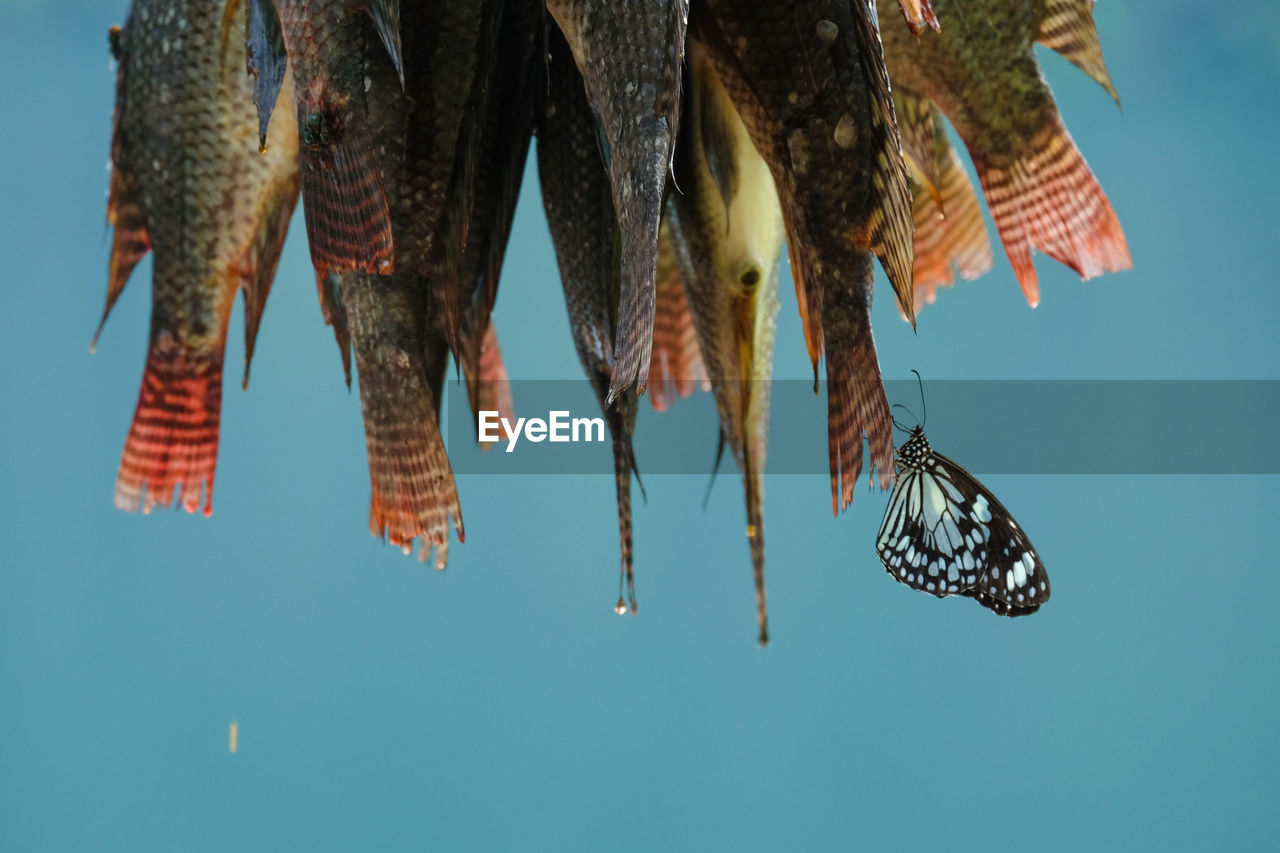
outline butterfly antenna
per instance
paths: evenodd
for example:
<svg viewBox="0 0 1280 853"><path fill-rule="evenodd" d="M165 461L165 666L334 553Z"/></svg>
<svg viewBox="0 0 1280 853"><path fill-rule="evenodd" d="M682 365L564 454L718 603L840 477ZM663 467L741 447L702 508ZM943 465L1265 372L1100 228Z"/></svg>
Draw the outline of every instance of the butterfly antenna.
<svg viewBox="0 0 1280 853"><path fill-rule="evenodd" d="M927 423L927 407L924 396L922 379L920 373L913 368L911 372L915 374L917 378L922 407L922 413L923 417L920 422L922 429Z"/></svg>
<svg viewBox="0 0 1280 853"><path fill-rule="evenodd" d="M909 414L919 423L919 420L910 409L903 404L898 403L891 407L895 409L900 408ZM894 427L905 432L909 432L912 430L900 422L895 418L891 418Z"/></svg>

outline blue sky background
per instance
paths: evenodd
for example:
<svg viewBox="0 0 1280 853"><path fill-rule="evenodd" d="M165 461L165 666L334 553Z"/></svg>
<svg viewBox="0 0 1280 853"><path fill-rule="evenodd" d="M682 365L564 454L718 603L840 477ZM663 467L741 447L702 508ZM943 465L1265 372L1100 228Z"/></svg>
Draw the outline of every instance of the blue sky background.
<svg viewBox="0 0 1280 853"><path fill-rule="evenodd" d="M608 477L459 477L468 538L438 575L366 534L368 483L358 396L346 391L329 330L321 322L298 215L262 326L250 391L227 384L215 515L124 515L110 504L117 463L136 399L147 335L150 263L140 266L91 358L86 350L106 292L104 210L112 88L104 32L125 17L125 0L7 2L0 37L0 199L7 270L0 352L0 846L6 850L172 850L589 848L1182 849L1263 848L1280 833L1280 756L1275 477L988 476L987 482L1032 534L1054 580L1054 600L1031 619L1001 620L966 600L937 601L891 582L873 553L885 495L860 492L850 512L833 521L825 476L770 477L765 517L773 646L757 649L741 493L735 475L722 477L703 510L704 477L651 477L635 523L640 616L615 616L616 526ZM1043 303L1028 310L1002 254L992 274L942 293L912 336L883 288L874 319L883 370L895 378L916 367L930 378L1277 378L1280 289L1275 285L1280 13L1272 2L1175 3L1101 3L1096 13L1124 114L1088 79L1053 55L1043 60L1067 121L1125 224L1136 270L1081 284L1070 271L1039 258ZM527 179L496 315L509 368L519 379L579 376L535 181ZM776 375L802 379L809 371L789 281L784 280ZM1162 428L1134 411L1078 415L1114 418L1134 443L1161 442ZM228 754L227 728L239 720L239 752ZM227 363L244 355L236 332Z"/></svg>

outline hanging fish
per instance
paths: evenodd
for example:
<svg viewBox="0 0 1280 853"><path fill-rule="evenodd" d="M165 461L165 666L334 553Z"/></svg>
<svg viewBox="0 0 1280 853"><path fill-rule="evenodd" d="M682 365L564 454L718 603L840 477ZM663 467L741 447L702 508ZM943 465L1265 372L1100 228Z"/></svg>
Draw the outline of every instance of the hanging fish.
<svg viewBox="0 0 1280 853"><path fill-rule="evenodd" d="M828 440L834 513L849 505L862 464L864 433L870 444L871 470L885 486L893 479L891 418L880 375L870 321L874 255L879 256L905 315L913 318L911 197L872 8L860 0L803 0L783 5L769 0L706 0L695 19L721 77L761 156L770 166L781 203L803 327L816 379L818 358L826 354L828 405Z"/></svg>
<svg viewBox="0 0 1280 853"><path fill-rule="evenodd" d="M399 0L250 0L249 40L255 64L271 70L281 66L280 49L285 49L293 76L305 217L312 261L318 275L354 270L386 274L394 267L391 218L376 155L366 100L366 63L373 58L364 29L367 15L395 66L401 82ZM271 72L257 92L260 128L267 126L274 101L269 85L275 74Z"/></svg>
<svg viewBox="0 0 1280 853"><path fill-rule="evenodd" d="M548 0L547 7L566 39L584 79L588 99L598 119L621 235L621 291L609 401L634 383L642 394L648 379L654 317L658 233L667 177L677 132L682 66L689 0Z"/></svg>
<svg viewBox="0 0 1280 853"><path fill-rule="evenodd" d="M691 37L688 42L688 89L683 131L677 150L675 181L682 191L671 194L669 218L679 266L721 421L721 441L728 445L743 474L747 513L747 533L755 577L759 641L765 646L769 638L764 580L763 497L774 336L778 308L777 283L784 233L780 203L769 168L757 152L701 41Z"/></svg>
<svg viewBox="0 0 1280 853"><path fill-rule="evenodd" d="M118 62L108 219L114 228L104 322L139 259L154 250L150 341L139 401L123 454L115 491L115 506L131 511L169 505L176 488L185 509L210 513L218 444L225 342L236 291L245 291L246 385L257 332L299 189L296 127L284 121L271 129L266 154L260 153L252 98L253 80L247 73L243 38L224 25L225 0L134 0L127 24L110 38ZM292 94L286 78L281 97Z"/></svg>
<svg viewBox="0 0 1280 853"><path fill-rule="evenodd" d="M582 80L565 39L557 32L548 33L547 97L538 119L538 169L545 212L556 251L576 351L595 392L612 437L621 557L618 612L636 611L632 547L631 474L636 470L631 438L638 406L635 389L626 389L609 405L610 377L615 374L615 332L618 321L620 292L619 228L609 178L595 135L595 122ZM621 588L624 580L628 591L626 601Z"/></svg>
<svg viewBox="0 0 1280 853"><path fill-rule="evenodd" d="M466 99L474 73L479 17L468 5L439 0L407 5L401 26L414 44L434 49L411 51L403 68L405 82L402 90L399 69L387 56L372 56L367 66L370 127L383 182L392 191L389 199L395 238L395 272L386 276L358 270L340 275L340 303L346 315L358 373L371 480L370 532L408 550L416 539L421 543L420 558L426 560L434 546L436 568L443 568L447 561L450 520L461 542L465 536L456 486L439 428L440 398L447 359L447 340L441 331L442 319L435 312L427 275L436 229L444 207L444 185L452 170L432 171L441 160L452 164Z"/></svg>
<svg viewBox="0 0 1280 853"><path fill-rule="evenodd" d="M1057 51L1100 83L1119 102L1105 65L1092 16L1092 0L932 0L942 31L914 36L897 27L883 27L885 54L894 88L933 101L949 119L969 150L1009 260L1030 306L1039 304L1039 281L1030 255L1033 246L1076 271L1083 279L1132 267L1125 236L1112 206L1065 128L1032 47L1037 41ZM896 13L892 0L878 0L881 19Z"/></svg>

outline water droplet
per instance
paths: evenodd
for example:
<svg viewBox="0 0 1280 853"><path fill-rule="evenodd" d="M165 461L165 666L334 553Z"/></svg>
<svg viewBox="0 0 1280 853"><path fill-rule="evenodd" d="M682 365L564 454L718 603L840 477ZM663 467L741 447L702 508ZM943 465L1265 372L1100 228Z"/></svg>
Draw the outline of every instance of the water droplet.
<svg viewBox="0 0 1280 853"><path fill-rule="evenodd" d="M626 614L627 610L626 604L625 603L621 596L616 604L614 609L617 614L622 615Z"/></svg>
<svg viewBox="0 0 1280 853"><path fill-rule="evenodd" d="M839 27L833 22L825 19L818 21L816 28L816 32L819 38L824 42L828 44L833 43L839 34Z"/></svg>
<svg viewBox="0 0 1280 853"><path fill-rule="evenodd" d="M853 147L857 139L858 133L857 128L851 115L845 113L837 123L834 134L834 139L837 144L846 149Z"/></svg>

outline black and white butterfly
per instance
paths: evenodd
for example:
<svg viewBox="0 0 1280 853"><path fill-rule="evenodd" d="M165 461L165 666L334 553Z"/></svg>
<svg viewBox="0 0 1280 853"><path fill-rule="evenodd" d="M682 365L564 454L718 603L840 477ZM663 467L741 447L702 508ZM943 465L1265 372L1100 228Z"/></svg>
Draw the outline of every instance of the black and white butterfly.
<svg viewBox="0 0 1280 853"><path fill-rule="evenodd" d="M1046 570L1034 547L1007 510L983 485L954 461L932 450L921 426L915 426L895 454L898 476L876 541L877 551L887 571L898 581L936 596L961 595L971 597L1000 615L1017 616L1033 613L1050 598L1050 585Z"/></svg>

